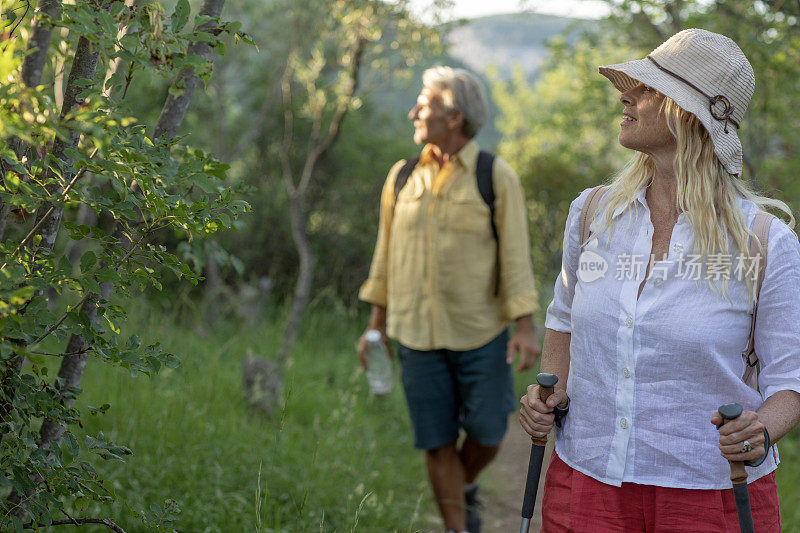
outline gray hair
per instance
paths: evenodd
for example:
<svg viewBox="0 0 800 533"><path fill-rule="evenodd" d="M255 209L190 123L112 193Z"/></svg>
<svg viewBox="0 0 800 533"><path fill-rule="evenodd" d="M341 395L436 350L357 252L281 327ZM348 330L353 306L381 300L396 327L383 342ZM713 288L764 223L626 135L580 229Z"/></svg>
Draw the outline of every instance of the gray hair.
<svg viewBox="0 0 800 533"><path fill-rule="evenodd" d="M440 95L445 106L461 112L464 118L463 133L469 138L473 138L488 119L489 111L485 88L480 80L472 73L464 69L454 69L444 66L437 66L426 70L422 75L423 86L435 92Z"/></svg>

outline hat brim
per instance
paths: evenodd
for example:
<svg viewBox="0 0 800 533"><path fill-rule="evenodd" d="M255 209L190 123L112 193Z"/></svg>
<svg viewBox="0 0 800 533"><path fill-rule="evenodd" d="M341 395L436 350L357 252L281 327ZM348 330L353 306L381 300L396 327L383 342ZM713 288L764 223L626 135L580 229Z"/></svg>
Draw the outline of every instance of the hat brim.
<svg viewBox="0 0 800 533"><path fill-rule="evenodd" d="M714 146L714 151L727 171L732 174L740 175L742 170L742 146L733 124L729 123L725 133L725 122L715 119L711 114L709 101L706 97L685 83L668 74L657 67L649 59L640 59L623 63L599 67L600 73L609 79L614 86L621 92L627 91L642 82L669 97L681 108L697 117L709 133Z"/></svg>

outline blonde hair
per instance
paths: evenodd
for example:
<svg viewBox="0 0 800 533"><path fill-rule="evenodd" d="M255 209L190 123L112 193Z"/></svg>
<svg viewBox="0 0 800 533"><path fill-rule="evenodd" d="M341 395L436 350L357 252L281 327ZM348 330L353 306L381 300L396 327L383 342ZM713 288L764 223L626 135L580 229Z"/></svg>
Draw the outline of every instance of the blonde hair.
<svg viewBox="0 0 800 533"><path fill-rule="evenodd" d="M744 214L738 202L740 197L750 200L761 210L772 208L787 213L789 226L793 229L795 222L791 209L782 201L758 195L738 176L728 173L714 152L713 142L699 119L679 106L670 97L665 97L660 110L665 116L668 128L676 140L676 152L673 165L676 179L677 210L685 215L693 226L695 254L699 254L704 265L711 256L718 254L730 255L728 235L732 237L736 248L744 258L751 259L747 237L758 238L747 226ZM630 207L638 191L652 182L655 174L654 164L649 155L637 153L612 181L612 187L602 205L607 208L600 227L609 229L609 235L614 231L613 213L621 206L630 214ZM755 289L756 269L747 269L747 286L750 303L756 300ZM727 297L727 277L721 277L721 287L717 286L714 279L707 275L710 287Z"/></svg>
<svg viewBox="0 0 800 533"><path fill-rule="evenodd" d="M485 88L477 76L464 69L454 69L444 66L437 66L426 70L422 75L423 86L439 94L446 108L456 110L462 113L464 121L462 131L466 137L473 138L488 119L489 111Z"/></svg>

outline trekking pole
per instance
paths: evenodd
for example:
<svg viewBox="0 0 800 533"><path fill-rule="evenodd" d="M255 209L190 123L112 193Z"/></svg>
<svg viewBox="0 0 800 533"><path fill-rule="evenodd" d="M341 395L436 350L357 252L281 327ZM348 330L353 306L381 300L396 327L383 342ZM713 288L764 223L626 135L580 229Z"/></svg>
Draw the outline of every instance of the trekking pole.
<svg viewBox="0 0 800 533"><path fill-rule="evenodd" d="M731 474L730 478L732 482L737 512L741 533L754 533L754 528L747 484L747 474L744 463L740 461L729 461ZM719 429L726 421L734 419L741 415L743 408L739 403L729 403L719 407L718 411L723 419L723 423L716 428Z"/></svg>
<svg viewBox="0 0 800 533"><path fill-rule="evenodd" d="M531 437L532 443L522 509L522 520L520 529L520 533L528 533L529 528L535 505L542 465L545 447L547 443L547 436L543 439L538 439ZM553 392L553 387L558 381L557 376L547 373L539 373L536 379L539 386L539 397L544 403Z"/></svg>

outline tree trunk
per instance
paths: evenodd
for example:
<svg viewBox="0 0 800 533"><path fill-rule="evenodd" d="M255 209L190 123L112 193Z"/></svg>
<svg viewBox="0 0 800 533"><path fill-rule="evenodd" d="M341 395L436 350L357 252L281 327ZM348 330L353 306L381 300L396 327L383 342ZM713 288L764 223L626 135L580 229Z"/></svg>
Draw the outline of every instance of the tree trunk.
<svg viewBox="0 0 800 533"><path fill-rule="evenodd" d="M60 115L62 119L83 101L78 98L78 94L85 89L77 85L78 80L93 79L97 66L99 52L86 37L81 37L78 42L74 59L65 91L64 102ZM72 128L66 141L60 138L55 139L52 155L59 160L64 171L62 179L64 186L74 175L71 161L64 155L67 149L77 147L80 133ZM56 207L39 231L42 238L40 248L44 248L48 251L52 250L60 227L63 211L63 207ZM36 222L38 223L51 207L50 203L45 203L36 210ZM105 8L109 10L114 0L106 4Z"/></svg>
<svg viewBox="0 0 800 533"><path fill-rule="evenodd" d="M88 343L81 337L77 335L71 335L64 353L73 354L64 357L57 376L64 382L58 387L62 393L79 385L88 359ZM42 422L38 444L40 448L49 448L52 444L59 445L65 429L63 424L56 420L48 419ZM81 312L86 314L92 323L97 323L97 306L99 301L96 294L92 294L84 303L81 308ZM113 284L105 282L100 284L101 291L100 300L108 301L113 290ZM74 403L74 399L63 399L63 404L67 407L71 407Z"/></svg>
<svg viewBox="0 0 800 533"><path fill-rule="evenodd" d="M25 57L21 70L21 77L26 86L33 87L39 85L44 65L46 61L53 27L47 22L42 20L44 15L54 20L58 15L61 7L61 0L39 0L37 7L37 12L33 20Z"/></svg>
<svg viewBox="0 0 800 533"><path fill-rule="evenodd" d="M290 209L292 233L293 239L299 255L299 270L288 321L280 350L277 357L278 364L283 365L290 354L296 341L304 313L309 301L311 291L316 260L311 249L307 233L305 207L305 193L299 191L291 195L290 202Z"/></svg>
<svg viewBox="0 0 800 533"><path fill-rule="evenodd" d="M75 85L78 79L93 79L97 64L98 52L87 39L82 37L78 43L66 91L64 105L61 112L62 119L74 106L81 104L76 95L83 89ZM61 223L63 212L63 207L55 207L38 231L41 240L36 251L42 251L48 254L52 252ZM67 141L56 139L52 153L54 157L60 161L64 170L64 185L72 178L71 162L65 156L66 149L77 146L79 135L75 130L71 130ZM46 216L52 205L44 202L37 210L35 219L36 223ZM10 365L9 372L18 372L22 364L22 357L17 357ZM0 406L0 413L4 413L10 408L4 400ZM46 181L54 179L51 173ZM107 4L105 8L110 8L113 1ZM56 191L51 187L51 193ZM5 396L11 398L13 394Z"/></svg>
<svg viewBox="0 0 800 533"><path fill-rule="evenodd" d="M82 337L72 334L65 350L66 354L76 354L64 356L58 374L58 378L63 381L57 385L63 405L68 408L72 406L76 400L63 396L69 389L77 387L80 383L88 358L88 344ZM59 446L66 428L59 420L45 419L42 423L37 446L42 449L48 449L52 446ZM8 497L8 501L19 519L23 520L28 508L26 502L34 491L25 491L24 496L14 489ZM97 310L98 298L96 294L91 294L81 306L81 312L86 314L92 323L97 323ZM101 283L101 299L108 300L113 289L113 283ZM38 486L44 479L40 476L36 476L31 479Z"/></svg>
<svg viewBox="0 0 800 533"><path fill-rule="evenodd" d="M185 114L199 79L192 67L182 70L173 82L172 88L183 88L183 92L179 96L168 95L154 131L153 139L163 136L170 138L175 136ZM200 15L206 15L213 18L218 18L221 13L225 0L205 0L200 11ZM201 56L208 61L213 50L208 43L198 41L190 44L188 48L188 54ZM213 33L217 26L216 21L210 21L194 29L198 31Z"/></svg>
<svg viewBox="0 0 800 533"><path fill-rule="evenodd" d="M219 317L221 308L220 304L221 290L221 278L219 266L213 249L205 253L205 266L204 270L205 278L203 285L203 296L204 318L207 324L214 324Z"/></svg>
<svg viewBox="0 0 800 533"><path fill-rule="evenodd" d="M306 194L317 164L329 151L339 138L342 123L348 111L349 101L355 94L357 90L364 49L365 38L358 36L353 44L353 62L348 74L350 83L343 100L339 103L328 126L328 133L318 144L309 147L298 185L294 185L291 168L290 153L292 144L293 120L288 94L290 87L287 68L282 85L285 121L284 125L285 135L281 159L285 177L290 195L290 211L293 240L299 255L300 265L288 321L277 360L282 365L288 357L295 344L305 310L309 302L316 260L310 246L307 231L307 222L305 208ZM321 126L323 118L322 113L315 118L314 130Z"/></svg>
<svg viewBox="0 0 800 533"><path fill-rule="evenodd" d="M26 53L21 66L21 77L24 84L28 87L36 87L40 82L44 65L46 61L52 33L52 25L42 20L44 15L49 18L56 18L61 8L61 0L39 0L33 20L30 34L26 49ZM0 241L3 237L7 226L10 211L10 207L0 200ZM17 138L9 139L9 145L19 159L23 149L23 143ZM4 183L5 170L3 167L0 183Z"/></svg>

